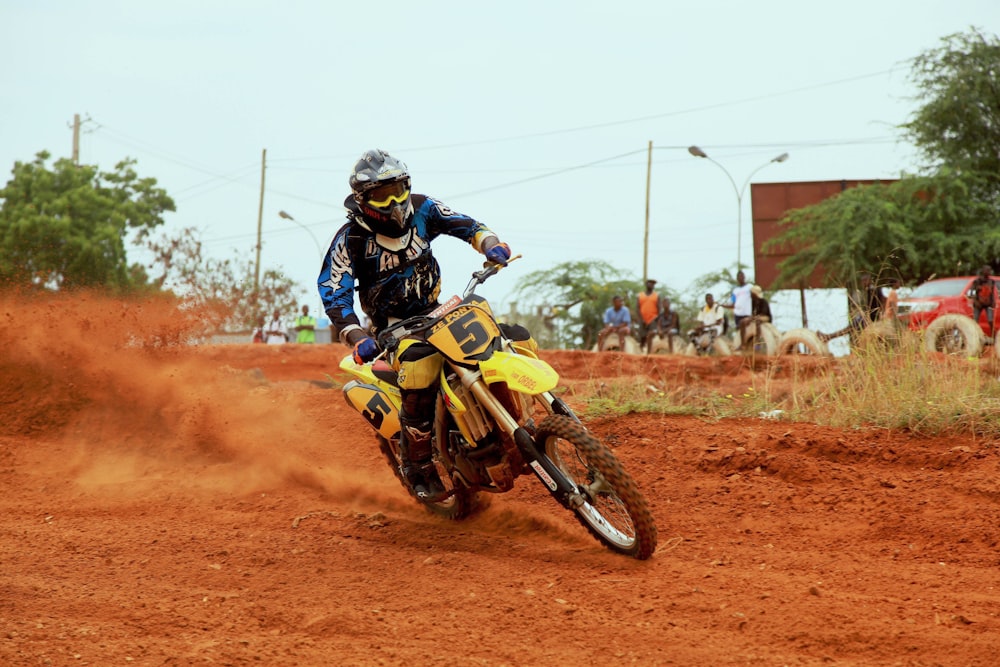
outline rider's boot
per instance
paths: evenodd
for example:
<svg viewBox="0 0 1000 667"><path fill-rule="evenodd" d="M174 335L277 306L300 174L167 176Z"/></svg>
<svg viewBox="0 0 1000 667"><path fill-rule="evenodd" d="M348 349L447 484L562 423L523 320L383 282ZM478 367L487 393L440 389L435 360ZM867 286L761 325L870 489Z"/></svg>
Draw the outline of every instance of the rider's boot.
<svg viewBox="0 0 1000 667"><path fill-rule="evenodd" d="M432 444L431 439L432 429L430 420L412 416L414 408L418 411L421 403L433 405L434 392L430 392L430 402L426 396L421 396L424 392L414 392L405 397L400 415L401 429L400 448L401 472L414 492L420 500L433 501L439 499L447 494L432 460Z"/></svg>

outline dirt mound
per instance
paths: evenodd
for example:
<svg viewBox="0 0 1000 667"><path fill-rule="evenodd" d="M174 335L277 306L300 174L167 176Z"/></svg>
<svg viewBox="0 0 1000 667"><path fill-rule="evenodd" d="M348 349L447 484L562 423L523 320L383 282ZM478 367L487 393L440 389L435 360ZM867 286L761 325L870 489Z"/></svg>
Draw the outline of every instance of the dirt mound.
<svg viewBox="0 0 1000 667"><path fill-rule="evenodd" d="M650 502L662 536L657 554L641 564L605 551L528 477L471 519L454 524L438 520L413 505L380 458L365 424L340 394L342 346L181 345L197 332L197 317L179 316L170 304L82 297L3 298L5 353L0 365L0 627L0 665L131 664L411 665L450 661L482 665L569 665L588 661L648 665L993 665L1000 629L993 600L1000 585L997 550L1000 489L997 443L967 438L925 438L884 430L849 430L762 419L710 420L647 414L589 420L588 426L613 447ZM623 376L726 393L750 386L758 372L779 378L821 371L832 360L813 360L785 369L744 360L543 351L574 392Z"/></svg>

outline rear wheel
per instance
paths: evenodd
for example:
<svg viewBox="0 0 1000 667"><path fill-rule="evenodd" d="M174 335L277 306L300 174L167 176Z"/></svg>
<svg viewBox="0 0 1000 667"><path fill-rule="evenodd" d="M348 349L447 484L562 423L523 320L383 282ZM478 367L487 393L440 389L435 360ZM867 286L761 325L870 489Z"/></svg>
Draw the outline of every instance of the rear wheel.
<svg viewBox="0 0 1000 667"><path fill-rule="evenodd" d="M564 415L552 415L541 421L535 438L541 452L560 469L583 494L587 501L573 510L577 518L592 535L612 551L639 559L649 558L655 550L657 542L657 529L650 510L634 481L611 451L596 438L581 424Z"/></svg>
<svg viewBox="0 0 1000 667"><path fill-rule="evenodd" d="M928 327L925 333L925 349L932 352L936 351L951 355L979 356L983 347L983 334L979 324L967 316L955 314L946 314L935 319Z"/></svg>
<svg viewBox="0 0 1000 667"><path fill-rule="evenodd" d="M438 471L445 489L454 492L449 497L437 502L426 501L418 498L402 475L398 449L398 442L395 438L391 443L379 434L377 440L381 451L397 479L412 497L419 502L432 513L447 519L456 520L466 518L478 507L477 500L478 494L460 485L455 485L445 471L438 465Z"/></svg>

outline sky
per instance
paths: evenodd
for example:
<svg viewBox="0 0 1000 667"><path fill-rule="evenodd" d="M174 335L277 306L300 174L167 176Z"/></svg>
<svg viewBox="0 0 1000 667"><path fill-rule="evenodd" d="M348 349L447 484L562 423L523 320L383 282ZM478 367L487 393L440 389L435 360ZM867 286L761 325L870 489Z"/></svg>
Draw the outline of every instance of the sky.
<svg viewBox="0 0 1000 667"><path fill-rule="evenodd" d="M605 260L626 278L650 277L682 293L701 275L753 261L750 183L892 178L920 169L920 157L898 129L918 108L910 61L948 36L975 27L993 35L1000 30L1000 3L993 0L844 0L831 4L784 0L507 1L493 4L446 0L361 2L177 0L167 3L96 0L1 0L0 13L0 165L5 183L16 161L30 161L42 149L62 158L71 156L73 114L81 115L80 161L110 171L124 157L135 158L138 175L153 178L176 200L177 212L167 214L165 231L196 228L207 252L216 257L255 256L262 174L261 267L281 269L302 287L302 301L319 310L315 281L322 253L343 221L350 169L365 149L381 147L406 162L414 188L484 222L523 257L480 290L505 310L520 277L570 261ZM441 238L434 247L444 272L443 295L461 292L483 259L457 239ZM691 145L698 145L713 161L690 156Z"/></svg>

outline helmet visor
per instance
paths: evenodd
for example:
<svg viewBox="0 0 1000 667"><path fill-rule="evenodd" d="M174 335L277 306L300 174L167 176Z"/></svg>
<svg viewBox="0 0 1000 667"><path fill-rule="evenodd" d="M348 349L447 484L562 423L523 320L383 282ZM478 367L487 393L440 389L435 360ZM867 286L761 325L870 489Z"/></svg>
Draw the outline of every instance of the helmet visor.
<svg viewBox="0 0 1000 667"><path fill-rule="evenodd" d="M376 208L386 208L390 206L394 203L400 204L404 203L409 196L409 186L408 182L403 180L393 182L380 185L370 190L366 196L366 200L369 205Z"/></svg>

